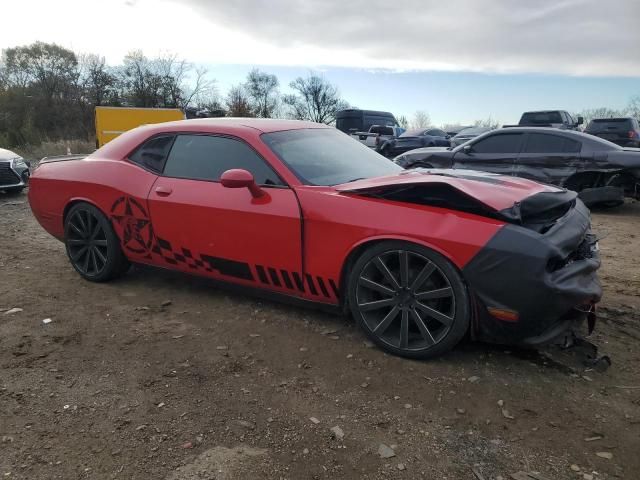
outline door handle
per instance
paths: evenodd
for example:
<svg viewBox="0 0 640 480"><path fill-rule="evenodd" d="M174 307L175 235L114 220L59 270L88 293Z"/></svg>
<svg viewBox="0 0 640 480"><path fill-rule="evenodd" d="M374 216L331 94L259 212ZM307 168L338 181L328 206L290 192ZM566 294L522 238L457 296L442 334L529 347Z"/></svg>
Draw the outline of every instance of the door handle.
<svg viewBox="0 0 640 480"><path fill-rule="evenodd" d="M157 186L155 190L156 194L160 196L168 196L172 193L172 189L168 187L161 186Z"/></svg>

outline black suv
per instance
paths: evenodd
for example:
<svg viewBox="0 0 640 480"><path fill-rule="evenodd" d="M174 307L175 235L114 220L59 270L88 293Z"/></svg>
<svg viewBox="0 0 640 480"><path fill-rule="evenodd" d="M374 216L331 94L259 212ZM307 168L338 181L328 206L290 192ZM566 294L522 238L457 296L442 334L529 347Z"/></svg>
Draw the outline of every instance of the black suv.
<svg viewBox="0 0 640 480"><path fill-rule="evenodd" d="M585 130L586 133L608 140L618 145L625 147L629 147L640 148L640 129L637 119L630 117L624 117L622 118L603 118L591 120Z"/></svg>

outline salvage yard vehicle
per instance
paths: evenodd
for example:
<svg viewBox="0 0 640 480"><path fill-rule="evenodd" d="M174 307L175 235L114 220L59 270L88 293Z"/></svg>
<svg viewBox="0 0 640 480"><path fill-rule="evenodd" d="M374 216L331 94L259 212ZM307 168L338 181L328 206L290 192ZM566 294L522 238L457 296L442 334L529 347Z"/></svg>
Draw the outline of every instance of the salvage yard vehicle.
<svg viewBox="0 0 640 480"><path fill-rule="evenodd" d="M505 125L504 127L524 126L541 127L551 127L561 129L574 130L578 130L580 125L584 123L583 117L579 116L575 119L569 112L562 110L546 110L542 111L534 111L524 112L521 117L518 125Z"/></svg>
<svg viewBox="0 0 640 480"><path fill-rule="evenodd" d="M621 146L626 147L640 148L640 127L638 122L635 118L629 117L624 117L620 118L609 118L595 119L591 120L585 130L585 133L597 136Z"/></svg>
<svg viewBox="0 0 640 480"><path fill-rule="evenodd" d="M492 130L492 128L488 127L469 127L462 130L457 134L451 138L451 146L454 147L462 144L472 139L477 137L482 134Z"/></svg>
<svg viewBox="0 0 640 480"><path fill-rule="evenodd" d="M390 139L379 148L379 152L385 156L392 158L397 156L407 151L423 147L450 146L450 136L442 130L437 128L427 128L423 129L415 129L404 132L399 137Z"/></svg>
<svg viewBox="0 0 640 480"><path fill-rule="evenodd" d="M493 130L455 148L427 149L417 149L398 156L394 162L405 168L446 168L478 170L525 178L574 190L587 205L615 206L623 203L625 197L640 198L640 151L636 149L625 149L606 140L579 132L542 127L538 128L517 127Z"/></svg>
<svg viewBox="0 0 640 480"><path fill-rule="evenodd" d="M372 125L393 126L399 126L398 122L392 113L383 111L352 109L345 109L336 112L336 128L341 131L348 134L356 132L367 132Z"/></svg>
<svg viewBox="0 0 640 480"><path fill-rule="evenodd" d="M7 193L19 193L27 186L29 179L30 171L29 166L29 162L25 160L19 155L9 150L0 148L0 190L3 190Z"/></svg>
<svg viewBox="0 0 640 480"><path fill-rule="evenodd" d="M573 329L588 316L602 295L597 273L600 263L588 211L575 193L523 179L462 171L409 172L331 127L310 122L232 118L182 121L146 126L129 131L84 159L42 162L32 175L29 202L36 218L45 230L64 243L72 266L85 279L99 283L124 274L131 262L168 268L242 286L280 298L307 301L341 311L350 311L367 336L387 351L407 357L424 358L439 355L453 348L468 332L473 339L532 346L572 335Z"/></svg>
<svg viewBox="0 0 640 480"><path fill-rule="evenodd" d="M351 137L357 140L364 145L377 151L389 140L397 137L406 131L401 127L391 126L372 125L368 132L358 132L351 134Z"/></svg>

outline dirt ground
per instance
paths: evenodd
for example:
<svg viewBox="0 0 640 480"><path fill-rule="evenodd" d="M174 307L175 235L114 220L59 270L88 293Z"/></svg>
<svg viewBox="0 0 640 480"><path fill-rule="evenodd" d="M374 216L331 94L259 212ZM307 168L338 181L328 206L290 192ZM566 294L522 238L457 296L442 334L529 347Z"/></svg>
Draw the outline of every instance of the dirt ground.
<svg viewBox="0 0 640 480"><path fill-rule="evenodd" d="M639 479L640 471L640 203L630 203L618 209L593 213L603 257L601 276L605 290L600 319L592 339L614 362L604 374L566 361L553 351L546 355L481 344L464 344L443 358L432 361L411 361L390 356L371 346L349 319L265 301L217 289L205 280L139 267L120 280L107 284L92 284L81 279L68 263L62 244L45 233L32 217L25 196L0 196L0 479L169 479L173 480L254 479L508 479L517 471L536 472L544 479ZM2 313L10 308L22 308L18 313ZM380 458L381 448L393 457Z"/></svg>

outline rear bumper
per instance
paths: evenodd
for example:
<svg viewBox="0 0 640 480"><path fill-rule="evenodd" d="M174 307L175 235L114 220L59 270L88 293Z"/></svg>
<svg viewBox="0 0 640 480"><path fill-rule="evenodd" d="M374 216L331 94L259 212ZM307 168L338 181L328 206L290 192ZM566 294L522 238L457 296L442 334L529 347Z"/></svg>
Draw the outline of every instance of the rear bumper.
<svg viewBox="0 0 640 480"><path fill-rule="evenodd" d="M574 327L577 321L582 321L584 316L580 314L601 299L602 289L596 273L601 264L598 253L593 247L594 238L590 231L589 212L581 201L543 235L516 225L505 225L463 269L463 274L476 301L474 335L480 339L496 343L523 344L530 345L544 343ZM507 321L504 315L497 318L496 311L509 313Z"/></svg>

